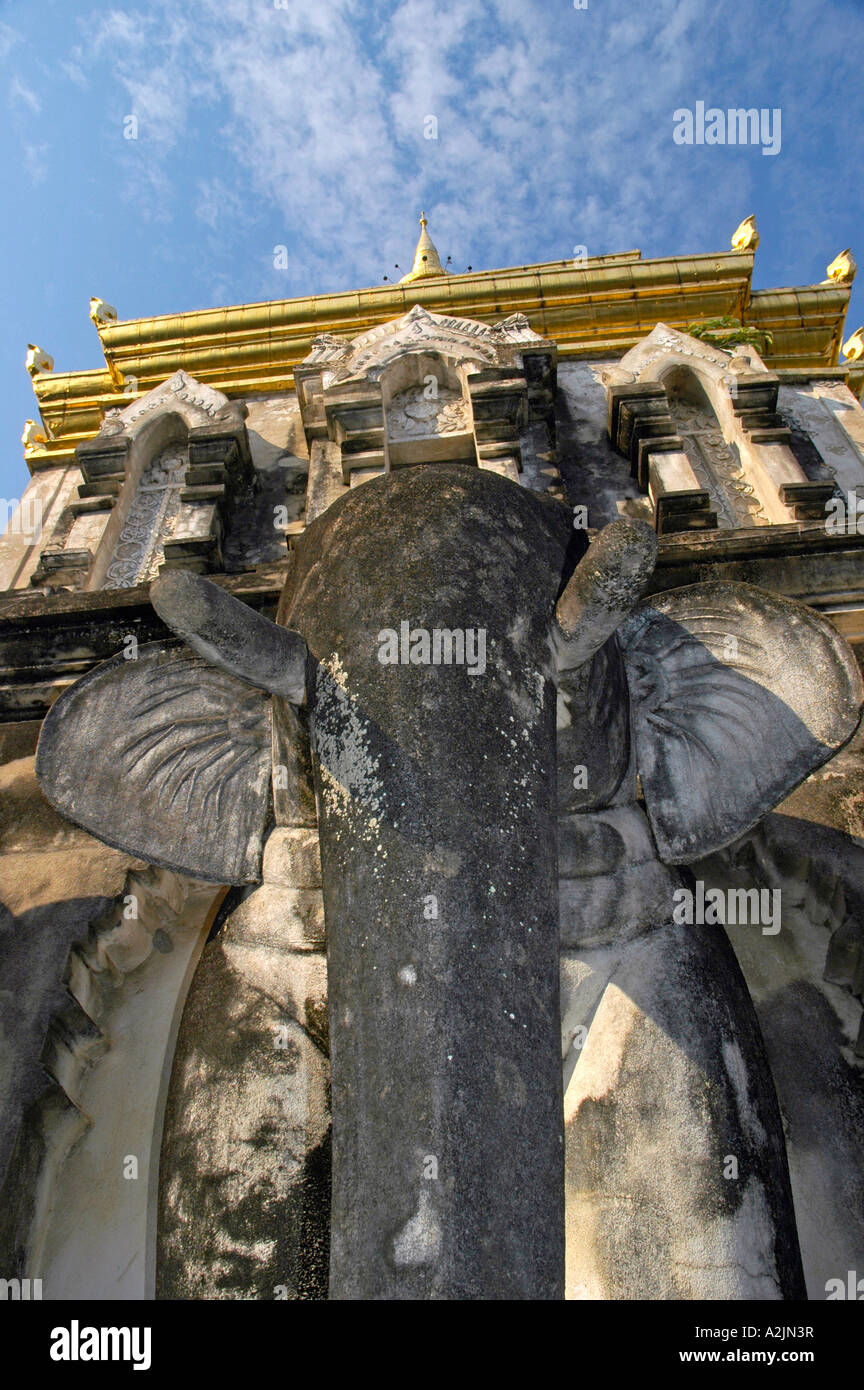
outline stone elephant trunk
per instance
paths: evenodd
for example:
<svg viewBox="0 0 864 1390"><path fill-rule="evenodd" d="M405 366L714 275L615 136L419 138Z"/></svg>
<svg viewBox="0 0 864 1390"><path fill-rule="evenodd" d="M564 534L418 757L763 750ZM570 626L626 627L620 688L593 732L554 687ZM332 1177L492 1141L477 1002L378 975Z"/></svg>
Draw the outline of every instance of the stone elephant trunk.
<svg viewBox="0 0 864 1390"><path fill-rule="evenodd" d="M309 697L328 939L334 1162L331 1287L335 1297L561 1298L563 1275L563 1160L555 829L555 700L548 633L569 539L566 514L473 469L412 470L330 509L302 538L293 587L284 596L279 621L304 634L310 653Z"/></svg>

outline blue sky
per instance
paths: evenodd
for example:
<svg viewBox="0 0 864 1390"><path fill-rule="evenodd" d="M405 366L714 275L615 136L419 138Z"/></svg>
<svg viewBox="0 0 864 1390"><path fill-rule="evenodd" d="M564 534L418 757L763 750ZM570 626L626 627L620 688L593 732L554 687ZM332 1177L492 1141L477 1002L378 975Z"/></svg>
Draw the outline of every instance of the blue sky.
<svg viewBox="0 0 864 1390"><path fill-rule="evenodd" d="M93 3L86 0L0 0L0 143L5 197L0 233L3 332L0 347L0 496L17 497L27 481L19 434L36 407L23 361L29 340L54 355L57 371L99 366L103 359L87 312L90 295L105 297L124 318L371 285L410 267L421 206L439 251L458 271L572 256L577 245L596 255L640 247L644 257L723 250L740 219L755 212L761 235L754 286L818 283L835 254L850 244L864 266L864 100L864 0L590 0L578 11L570 0L326 0L147 0L140 3ZM783 145L776 156L764 156L758 146L678 145L673 141L673 111L699 102L718 107L781 108ZM864 270L846 322L849 333L864 321ZM289 269L274 268L274 246L287 245ZM137 140L123 138L129 115L137 116ZM425 139L430 114L437 119L437 139Z"/></svg>

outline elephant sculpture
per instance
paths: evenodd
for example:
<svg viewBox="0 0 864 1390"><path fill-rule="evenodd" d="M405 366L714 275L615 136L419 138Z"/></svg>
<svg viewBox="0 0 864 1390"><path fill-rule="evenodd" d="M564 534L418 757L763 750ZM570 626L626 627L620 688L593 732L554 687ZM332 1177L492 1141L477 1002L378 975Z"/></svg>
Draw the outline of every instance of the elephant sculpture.
<svg viewBox="0 0 864 1390"><path fill-rule="evenodd" d="M804 1296L780 1116L748 991L720 927L675 924L672 906L689 862L732 842L854 734L864 697L853 655L830 625L801 605L737 583L700 584L642 601L656 561L657 537L644 522L615 520L587 547L565 507L476 466L445 464L399 469L349 492L312 523L298 543L274 624L209 581L183 570L164 573L151 588L154 608L186 645L159 641L97 667L59 697L43 726L36 767L45 794L62 813L104 840L147 860L222 884L255 884L272 827L318 827L323 881L333 1125L330 1297L560 1299L565 1293L565 1150L573 1210L573 1280L592 1262L603 1275L593 1296L665 1296L637 1272L667 1257L724 1271L716 1297ZM567 1052L568 1122L565 1146L559 978L564 982L564 1024L582 1043ZM745 1169L737 1186L723 1177L729 1153ZM687 1297L718 1287L694 1281Z"/></svg>

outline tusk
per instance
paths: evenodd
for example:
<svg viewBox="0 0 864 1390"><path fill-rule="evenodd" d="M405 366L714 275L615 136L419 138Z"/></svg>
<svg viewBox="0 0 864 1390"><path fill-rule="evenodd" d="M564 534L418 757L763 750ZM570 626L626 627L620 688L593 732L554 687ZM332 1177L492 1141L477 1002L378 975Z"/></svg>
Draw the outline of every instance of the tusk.
<svg viewBox="0 0 864 1390"><path fill-rule="evenodd" d="M647 522L620 517L604 527L576 568L558 602L555 612L560 664L564 669L573 669L583 664L604 644L630 612L645 591L656 563L658 544L656 533Z"/></svg>
<svg viewBox="0 0 864 1390"><path fill-rule="evenodd" d="M278 626L212 582L185 569L165 572L152 585L150 595L153 606L164 622L208 662L252 685L282 697L296 705L303 704L305 695L306 643L298 633Z"/></svg>

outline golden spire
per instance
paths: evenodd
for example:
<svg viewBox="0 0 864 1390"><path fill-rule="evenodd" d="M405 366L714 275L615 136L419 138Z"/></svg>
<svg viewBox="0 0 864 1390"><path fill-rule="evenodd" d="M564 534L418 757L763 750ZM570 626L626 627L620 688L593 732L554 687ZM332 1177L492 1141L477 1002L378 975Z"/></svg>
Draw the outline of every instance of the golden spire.
<svg viewBox="0 0 864 1390"><path fill-rule="evenodd" d="M442 275L446 273L441 264L438 252L427 232L427 220L425 216L425 212L421 212L420 219L421 232L416 249L413 266L411 272L402 277L399 283L408 283L419 279Z"/></svg>

